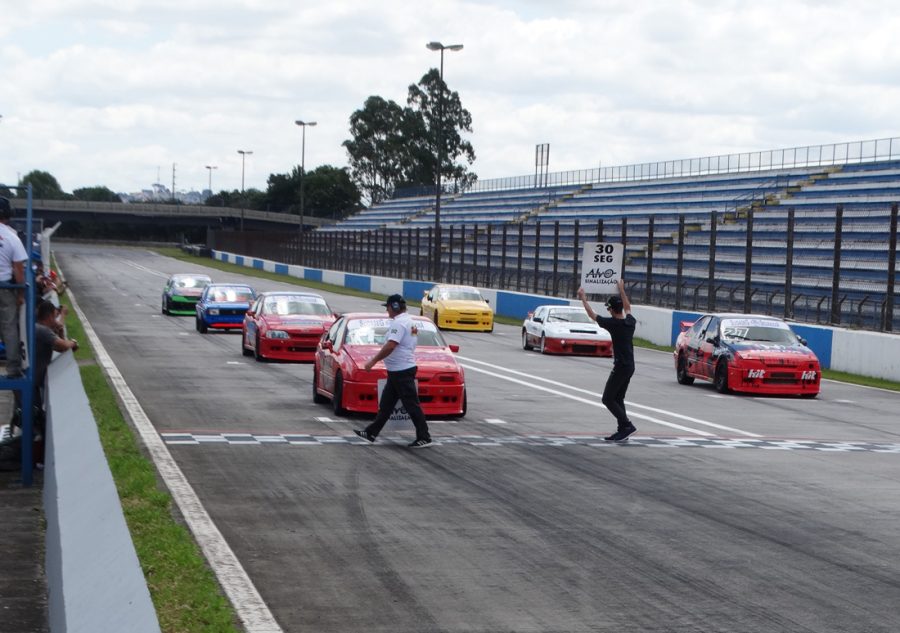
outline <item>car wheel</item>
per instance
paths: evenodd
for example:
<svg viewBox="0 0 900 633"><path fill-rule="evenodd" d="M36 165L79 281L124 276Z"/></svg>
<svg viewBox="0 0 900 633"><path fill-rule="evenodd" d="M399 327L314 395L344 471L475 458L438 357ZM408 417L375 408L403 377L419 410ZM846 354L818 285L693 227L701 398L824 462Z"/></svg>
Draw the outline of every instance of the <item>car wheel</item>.
<svg viewBox="0 0 900 633"><path fill-rule="evenodd" d="M200 333L204 334L208 332L208 327L202 317L197 317L197 329Z"/></svg>
<svg viewBox="0 0 900 633"><path fill-rule="evenodd" d="M462 413L458 416L461 418L465 417L465 416L467 412L467 393L465 389L464 388L463 395Z"/></svg>
<svg viewBox="0 0 900 633"><path fill-rule="evenodd" d="M342 376L339 372L335 377L334 390L332 400L332 405L335 415L340 416L344 416L349 412L343 406L343 381Z"/></svg>
<svg viewBox="0 0 900 633"><path fill-rule="evenodd" d="M676 374L677 382L683 385L690 385L694 383L694 378L688 375L686 367L686 359L684 354L679 354L677 362Z"/></svg>
<svg viewBox="0 0 900 633"><path fill-rule="evenodd" d="M728 384L728 365L726 360L720 360L716 367L714 379L714 384L717 391L724 394L730 391Z"/></svg>
<svg viewBox="0 0 900 633"><path fill-rule="evenodd" d="M312 387L313 397L313 402L317 404L322 404L327 402L327 398L323 396L319 393L317 388L319 377L318 372L314 370Z"/></svg>
<svg viewBox="0 0 900 633"><path fill-rule="evenodd" d="M263 356L261 352L260 337L258 331L255 337L254 357L257 362L263 362L267 359Z"/></svg>
<svg viewBox="0 0 900 633"><path fill-rule="evenodd" d="M527 333L523 328L522 333L522 346L524 350L533 350L533 345L532 345L528 343Z"/></svg>
<svg viewBox="0 0 900 633"><path fill-rule="evenodd" d="M437 311L436 309L433 313L433 317L432 318L435 325L439 330L442 329L440 324L439 321L439 316Z"/></svg>
<svg viewBox="0 0 900 633"><path fill-rule="evenodd" d="M250 350L245 345L247 337L247 334L245 330L242 330L241 344L241 348L243 356L250 356L254 353Z"/></svg>
<svg viewBox="0 0 900 633"><path fill-rule="evenodd" d="M168 314L167 304L167 300L163 297L162 302L161 313L164 315Z"/></svg>
<svg viewBox="0 0 900 633"><path fill-rule="evenodd" d="M541 354L546 354L546 342L545 335L542 333L539 341L539 345L538 349Z"/></svg>

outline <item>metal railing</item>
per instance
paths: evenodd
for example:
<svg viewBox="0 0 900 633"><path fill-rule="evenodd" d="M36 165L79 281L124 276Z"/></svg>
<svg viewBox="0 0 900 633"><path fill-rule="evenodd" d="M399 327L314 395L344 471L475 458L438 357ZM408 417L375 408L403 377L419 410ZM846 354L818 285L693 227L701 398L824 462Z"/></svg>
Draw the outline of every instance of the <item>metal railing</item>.
<svg viewBox="0 0 900 633"><path fill-rule="evenodd" d="M897 204L869 212L867 217L854 216L853 222L867 222L857 239L840 206L818 212L814 237L798 229L794 209L757 211L753 209L723 225L721 213L617 218L588 222L447 226L442 232L440 278L429 281L465 284L573 298L580 282L581 252L585 241L623 242L626 255L624 277L634 300L649 305L705 311L739 311L782 315L790 319L886 331L899 329L896 299ZM306 232L301 250L296 233L215 231L213 248L243 255L310 267L398 278L428 280L434 251L432 227L365 231ZM765 228L755 228L754 217L771 220Z"/></svg>

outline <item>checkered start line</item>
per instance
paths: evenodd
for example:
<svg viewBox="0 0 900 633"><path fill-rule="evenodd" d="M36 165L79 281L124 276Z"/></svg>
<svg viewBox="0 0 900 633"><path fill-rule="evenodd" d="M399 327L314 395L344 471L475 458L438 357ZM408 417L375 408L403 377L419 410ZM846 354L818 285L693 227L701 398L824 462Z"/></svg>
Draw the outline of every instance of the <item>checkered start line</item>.
<svg viewBox="0 0 900 633"><path fill-rule="evenodd" d="M595 447L622 448L634 447L752 449L792 451L900 453L900 444L868 442L845 442L810 440L748 439L676 437L678 438L633 436L626 442L620 443L606 442L601 435L545 435L503 436L456 435L452 436L434 436L436 445L460 445L494 447L514 445L557 447L575 445ZM203 444L320 446L333 445L350 445L371 446L373 445L355 436L289 434L261 435L234 433L206 434L184 433L161 433L162 440L169 445L199 445ZM407 444L411 438L398 436L381 436L376 444Z"/></svg>

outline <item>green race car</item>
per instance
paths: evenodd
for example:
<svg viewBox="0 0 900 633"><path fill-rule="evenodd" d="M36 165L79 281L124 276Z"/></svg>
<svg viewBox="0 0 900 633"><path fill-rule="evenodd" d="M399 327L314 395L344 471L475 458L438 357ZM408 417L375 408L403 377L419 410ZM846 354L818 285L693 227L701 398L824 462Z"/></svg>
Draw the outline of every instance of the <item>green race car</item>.
<svg viewBox="0 0 900 633"><path fill-rule="evenodd" d="M174 274L168 279L162 295L162 305L161 310L163 314L174 315L194 315L196 305L205 287L213 282L208 275L187 273L185 274Z"/></svg>

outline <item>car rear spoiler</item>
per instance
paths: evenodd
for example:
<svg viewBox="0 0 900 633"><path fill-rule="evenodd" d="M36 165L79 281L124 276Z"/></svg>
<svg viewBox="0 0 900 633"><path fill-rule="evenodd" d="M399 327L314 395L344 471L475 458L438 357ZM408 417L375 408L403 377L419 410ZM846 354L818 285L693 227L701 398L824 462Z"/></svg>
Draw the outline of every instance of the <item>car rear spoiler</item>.
<svg viewBox="0 0 900 633"><path fill-rule="evenodd" d="M684 320L680 322L680 332L684 332L688 330L689 328L693 326L696 321L696 320L692 321L688 321Z"/></svg>

